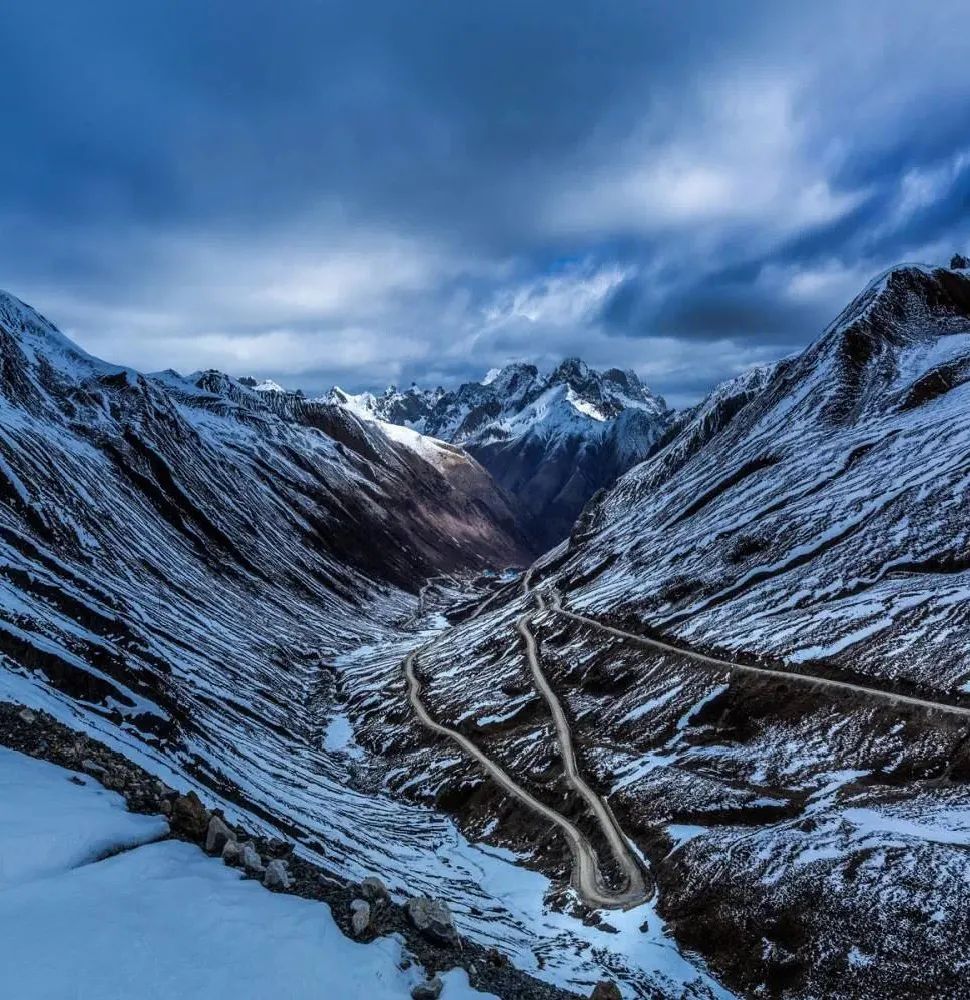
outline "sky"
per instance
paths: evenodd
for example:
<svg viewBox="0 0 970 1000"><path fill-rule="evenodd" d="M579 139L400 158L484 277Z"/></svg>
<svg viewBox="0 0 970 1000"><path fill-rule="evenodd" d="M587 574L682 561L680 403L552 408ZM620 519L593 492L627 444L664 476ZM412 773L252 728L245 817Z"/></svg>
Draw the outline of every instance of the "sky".
<svg viewBox="0 0 970 1000"><path fill-rule="evenodd" d="M92 354L144 370L217 368L317 393L336 383L353 390L411 383L454 385L514 359L549 366L576 354L593 365L632 368L673 405L688 405L724 378L805 347L873 275L899 261L941 262L970 249L970 39L966 0L855 2L576 0L358 0L336 3L302 0L33 0L0 10L4 55L0 63L0 287L31 303Z"/></svg>

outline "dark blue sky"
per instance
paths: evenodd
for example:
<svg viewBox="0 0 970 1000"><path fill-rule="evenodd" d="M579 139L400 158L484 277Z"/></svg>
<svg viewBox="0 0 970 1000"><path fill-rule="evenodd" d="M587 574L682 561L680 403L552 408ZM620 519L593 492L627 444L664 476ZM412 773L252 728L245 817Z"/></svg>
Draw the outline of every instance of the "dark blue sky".
<svg viewBox="0 0 970 1000"><path fill-rule="evenodd" d="M970 48L966 2L717 2L381 0L341 3L238 0L33 0L1 11L0 99L5 150L0 158L0 285L35 305L93 353L144 369L218 367L317 391L336 381L351 389L408 381L455 383L513 358L552 364L565 354L635 369L676 405L695 399L717 380L805 345L874 273L899 260L939 261L970 246Z"/></svg>

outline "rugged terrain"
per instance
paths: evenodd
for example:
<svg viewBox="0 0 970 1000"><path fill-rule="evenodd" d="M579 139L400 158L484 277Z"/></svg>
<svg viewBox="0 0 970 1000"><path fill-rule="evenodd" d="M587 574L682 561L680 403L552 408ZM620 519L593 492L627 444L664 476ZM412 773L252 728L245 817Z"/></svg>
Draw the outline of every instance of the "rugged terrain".
<svg viewBox="0 0 970 1000"><path fill-rule="evenodd" d="M643 857L659 889L658 906L682 944L704 955L727 982L742 992L810 996L963 996L970 953L963 889L970 877L967 619L970 572L967 516L970 344L970 277L961 270L904 266L879 277L805 353L721 387L681 423L666 445L587 510L569 540L536 563L523 589L511 583L472 613L453 612L453 627L421 656L423 704L440 725L455 727L531 793L584 831L607 877L623 882L597 820L567 779L551 715L533 676L519 622L534 633L545 676L569 720L581 770ZM390 778L399 791L452 810L467 828L530 852L534 863L567 879L575 866L565 838L531 840L521 806L483 781L474 762L416 749L419 761ZM360 717L366 732L377 722L366 710ZM421 766L424 782L404 780Z"/></svg>
<svg viewBox="0 0 970 1000"><path fill-rule="evenodd" d="M605 975L632 997L790 996L968 996L970 916L963 897L970 874L970 666L966 658L970 554L966 508L970 430L970 275L961 269L903 266L878 277L805 352L721 385L704 403L657 426L649 457L588 504L567 538L520 574L529 545L514 511L480 466L455 446L424 437L427 417L353 412L360 400L320 403L213 374L144 376L90 359L17 300L3 299L2 435L3 651L0 698L42 709L181 789L191 788L255 835L288 837L300 858L348 881L380 873L397 901L422 891L448 899L462 934L554 985L585 994ZM507 369L487 384L539 376ZM526 422L545 411L525 403Z"/></svg>
<svg viewBox="0 0 970 1000"><path fill-rule="evenodd" d="M599 373L577 359L568 359L546 376L533 365L518 363L491 372L480 382L465 383L454 391L388 388L384 393L351 395L335 388L328 398L361 414L406 427L462 446L482 463L523 510L527 532L540 552L564 539L586 502L599 490L610 486L620 475L645 458L674 417L662 399L643 386L635 372L610 369Z"/></svg>

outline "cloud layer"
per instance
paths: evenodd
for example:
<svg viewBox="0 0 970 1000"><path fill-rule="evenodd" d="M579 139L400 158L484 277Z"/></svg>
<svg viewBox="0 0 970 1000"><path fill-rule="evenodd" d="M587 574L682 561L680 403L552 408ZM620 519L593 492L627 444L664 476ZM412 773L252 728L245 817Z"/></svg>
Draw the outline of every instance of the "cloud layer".
<svg viewBox="0 0 970 1000"><path fill-rule="evenodd" d="M219 367L317 390L337 381L351 388L410 381L455 383L514 358L549 364L576 352L592 363L635 368L677 405L695 399L716 380L807 344L873 273L901 259L941 260L970 243L970 79L964 3L764 3L504 2L364 0L360 3L152 0L135 5L117 0L35 0L0 12L6 47L0 78L5 154L0 160L0 285L35 304L92 352L145 369Z"/></svg>

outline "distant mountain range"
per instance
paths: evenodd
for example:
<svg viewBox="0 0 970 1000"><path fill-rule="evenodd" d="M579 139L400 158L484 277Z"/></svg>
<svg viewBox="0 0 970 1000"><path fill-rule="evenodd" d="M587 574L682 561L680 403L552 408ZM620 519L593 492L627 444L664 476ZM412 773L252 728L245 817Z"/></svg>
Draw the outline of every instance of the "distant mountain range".
<svg viewBox="0 0 970 1000"><path fill-rule="evenodd" d="M538 552L564 538L587 501L647 455L671 423L674 415L663 400L643 385L635 373L614 368L599 372L572 357L545 375L533 365L516 363L489 372L480 382L467 382L455 390L390 387L381 393L349 394L335 387L327 398L362 416L405 427L462 446L484 465L521 508L524 527Z"/></svg>

